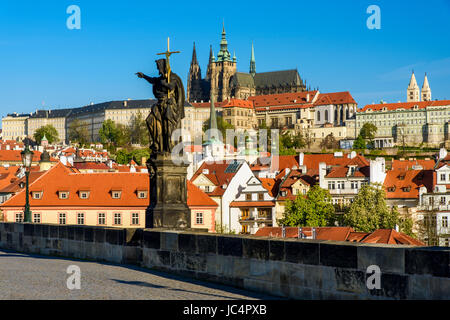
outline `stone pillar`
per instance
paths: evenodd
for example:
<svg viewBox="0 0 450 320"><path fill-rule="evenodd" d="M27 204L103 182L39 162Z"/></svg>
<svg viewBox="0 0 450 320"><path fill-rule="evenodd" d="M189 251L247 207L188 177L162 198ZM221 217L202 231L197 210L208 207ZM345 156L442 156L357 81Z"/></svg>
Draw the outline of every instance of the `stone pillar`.
<svg viewBox="0 0 450 320"><path fill-rule="evenodd" d="M179 165L172 163L171 154L158 154L156 158L146 163L151 174L150 183L150 205L146 214L146 228L190 229L191 223L190 210L187 205L187 191L186 178L188 165L183 163ZM150 164L154 163L154 167Z"/></svg>

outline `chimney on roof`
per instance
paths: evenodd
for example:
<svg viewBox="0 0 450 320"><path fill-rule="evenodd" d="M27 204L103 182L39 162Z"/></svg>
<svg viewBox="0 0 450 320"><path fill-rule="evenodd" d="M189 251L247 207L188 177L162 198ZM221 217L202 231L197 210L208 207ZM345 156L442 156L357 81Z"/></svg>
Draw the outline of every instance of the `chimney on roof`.
<svg viewBox="0 0 450 320"><path fill-rule="evenodd" d="M299 166L303 166L304 160L304 154L305 153L301 152L299 154L299 159L298 163L299 161Z"/></svg>
<svg viewBox="0 0 450 320"><path fill-rule="evenodd" d="M439 159L444 159L447 155L447 150L445 148L441 148L439 152Z"/></svg>
<svg viewBox="0 0 450 320"><path fill-rule="evenodd" d="M310 99L310 95L308 92L306 96L306 100L308 103Z"/></svg>

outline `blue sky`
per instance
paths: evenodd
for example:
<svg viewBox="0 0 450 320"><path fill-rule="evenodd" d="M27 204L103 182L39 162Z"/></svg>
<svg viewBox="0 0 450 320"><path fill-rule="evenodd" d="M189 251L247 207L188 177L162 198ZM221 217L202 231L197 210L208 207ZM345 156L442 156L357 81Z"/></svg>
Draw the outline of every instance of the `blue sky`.
<svg viewBox="0 0 450 320"><path fill-rule="evenodd" d="M412 68L421 87L423 76L427 72L434 99L450 99L450 0L408 1L399 0L381 1L263 1L95 1L8 1L0 2L0 117L12 112L31 112L39 108L67 108L117 99L143 99L152 97L151 87L133 74L138 71L156 76L155 62L158 53L165 50L167 36L171 37L171 49L182 51L171 59L172 69L186 81L194 40L204 76L211 43L217 56L223 19L224 19L230 53L236 52L238 71L248 72L252 40L254 42L257 72L297 68L301 76L313 87L319 87L320 92L350 91L360 107L382 99L389 102L404 101ZM81 8L81 30L70 30L66 27L67 7L74 4ZM378 5L381 10L381 30L369 30L366 25L368 5Z"/></svg>

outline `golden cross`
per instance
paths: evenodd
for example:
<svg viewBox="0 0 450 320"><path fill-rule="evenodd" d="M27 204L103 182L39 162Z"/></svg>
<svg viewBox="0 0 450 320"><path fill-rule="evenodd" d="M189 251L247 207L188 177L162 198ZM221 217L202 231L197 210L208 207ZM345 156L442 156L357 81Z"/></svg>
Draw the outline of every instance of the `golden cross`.
<svg viewBox="0 0 450 320"><path fill-rule="evenodd" d="M170 83L170 76L171 70L169 60L170 55L174 53L180 53L180 51L175 51L171 52L170 49L170 39L168 36L167 41L167 51L162 53L157 53L157 55L164 55L166 56L167 72L166 76L167 78L167 82ZM170 89L168 92L168 97L170 97Z"/></svg>

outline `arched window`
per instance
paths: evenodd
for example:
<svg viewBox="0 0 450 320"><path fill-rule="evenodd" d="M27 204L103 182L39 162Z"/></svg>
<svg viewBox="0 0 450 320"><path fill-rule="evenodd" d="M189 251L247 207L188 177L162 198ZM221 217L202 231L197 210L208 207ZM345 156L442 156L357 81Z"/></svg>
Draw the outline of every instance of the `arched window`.
<svg viewBox="0 0 450 320"><path fill-rule="evenodd" d="M328 121L328 110L325 110L325 119L323 120Z"/></svg>
<svg viewBox="0 0 450 320"><path fill-rule="evenodd" d="M320 119L320 111L317 111L317 120L319 123Z"/></svg>

